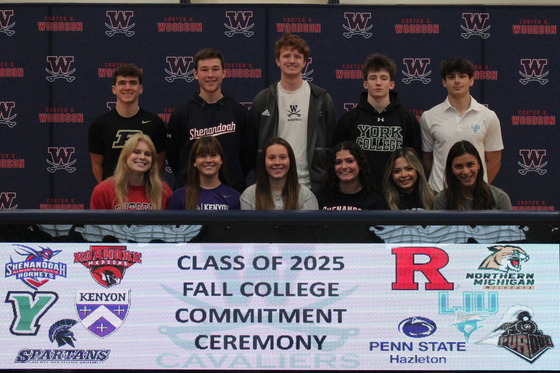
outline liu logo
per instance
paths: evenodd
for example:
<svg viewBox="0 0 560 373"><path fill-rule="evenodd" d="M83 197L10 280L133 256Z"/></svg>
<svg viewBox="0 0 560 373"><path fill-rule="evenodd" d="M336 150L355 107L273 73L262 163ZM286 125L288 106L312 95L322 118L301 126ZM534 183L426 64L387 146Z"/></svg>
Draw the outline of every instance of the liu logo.
<svg viewBox="0 0 560 373"><path fill-rule="evenodd" d="M426 72L431 62L431 58L403 58L403 63L406 69L401 71L405 77L401 80L406 84L409 84L414 81L419 81L424 84L428 84L431 80L431 79L427 77L431 74L431 70Z"/></svg>
<svg viewBox="0 0 560 373"><path fill-rule="evenodd" d="M519 153L523 161L518 163L522 168L517 171L523 176L530 172L535 172L542 176L548 172L544 167L547 165L547 161L543 162L543 158L547 155L547 149L520 149Z"/></svg>
<svg viewBox="0 0 560 373"><path fill-rule="evenodd" d="M170 75L165 77L165 79L167 82L171 83L178 79L185 80L188 84L194 80L193 72L194 74L194 68L190 68L194 60L192 56L167 56L166 61L169 67L165 72Z"/></svg>
<svg viewBox="0 0 560 373"><path fill-rule="evenodd" d="M487 22L489 18L489 13L463 13L462 16L464 23L461 27L465 32L460 34L463 38L468 39L472 36L479 36L484 39L490 38L490 33L486 32L492 27L489 24L487 27Z"/></svg>
<svg viewBox="0 0 560 373"><path fill-rule="evenodd" d="M46 162L52 166L47 168L47 169L51 174L59 170L65 170L69 173L73 173L77 168L72 166L77 160L71 160L73 155L75 152L75 147L48 147L48 151L51 159L47 159Z"/></svg>
<svg viewBox="0 0 560 373"><path fill-rule="evenodd" d="M544 68L548 63L548 59L521 59L520 62L523 68L523 71L518 71L523 78L518 81L522 84L525 85L533 81L539 82L542 86L548 83L548 79L545 79L549 72L549 71L544 72Z"/></svg>
<svg viewBox="0 0 560 373"><path fill-rule="evenodd" d="M0 192L0 210L12 210L17 209L18 205L14 204L14 200L18 197L16 192Z"/></svg>
<svg viewBox="0 0 560 373"><path fill-rule="evenodd" d="M75 72L75 68L71 70L71 66L74 61L74 56L47 56L47 61L50 67L45 69L50 75L45 78L50 82L52 82L58 79L63 79L67 81L67 82L71 82L75 80L75 76L71 75Z"/></svg>
<svg viewBox="0 0 560 373"><path fill-rule="evenodd" d="M18 122L12 121L16 118L17 114L12 114L12 112L16 105L15 102L11 101L0 101L0 125L5 125L9 128L13 128L17 123Z"/></svg>
<svg viewBox="0 0 560 373"><path fill-rule="evenodd" d="M125 34L128 38L132 36L136 33L131 29L135 26L135 22L131 24L131 20L134 15L134 11L119 11L109 10L105 12L109 22L104 24L109 30L105 31L106 35L112 37L119 33Z"/></svg>
<svg viewBox="0 0 560 373"><path fill-rule="evenodd" d="M226 11L225 15L229 23L230 24L224 23L224 26L229 30L224 32L225 36L231 37L237 34L241 34L247 37L251 37L254 35L254 31L249 31L254 27L254 23L249 24L251 19L253 16L253 11Z"/></svg>
<svg viewBox="0 0 560 373"><path fill-rule="evenodd" d="M362 36L366 39L370 38L372 35L372 33L368 31L374 26L372 25L367 26L372 15L368 12L345 12L344 17L346 20L346 25L343 24L343 28L347 31L343 33L343 36L349 39L350 38L357 35Z"/></svg>
<svg viewBox="0 0 560 373"><path fill-rule="evenodd" d="M8 36L12 36L15 32L12 28L15 24L16 23L11 21L14 11L12 10L0 10L0 33L4 33Z"/></svg>

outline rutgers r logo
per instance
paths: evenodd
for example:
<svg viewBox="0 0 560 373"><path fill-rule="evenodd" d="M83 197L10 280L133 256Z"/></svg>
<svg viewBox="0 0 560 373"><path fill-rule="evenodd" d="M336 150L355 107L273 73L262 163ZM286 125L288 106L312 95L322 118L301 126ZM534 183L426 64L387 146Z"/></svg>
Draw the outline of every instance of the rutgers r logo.
<svg viewBox="0 0 560 373"><path fill-rule="evenodd" d="M343 28L347 31L343 33L343 37L350 38L357 35L362 36L367 39L371 37L372 33L368 31L374 26L372 25L367 26L371 17L371 13L361 12L345 12L344 17L346 20L346 25L343 24Z"/></svg>
<svg viewBox="0 0 560 373"><path fill-rule="evenodd" d="M445 277L441 274L440 269L446 266L449 261L448 253L438 248L432 247L398 247L392 249L392 254L396 256L396 281L392 283L392 290L418 290L418 284L415 280L415 272L421 272L429 282L424 286L426 290L454 290L454 283L448 282ZM422 263L416 261L417 258L423 258Z"/></svg>
<svg viewBox="0 0 560 373"><path fill-rule="evenodd" d="M8 36L12 36L15 32L12 28L15 24L16 23L11 21L14 11L12 10L0 10L0 33L4 33Z"/></svg>
<svg viewBox="0 0 560 373"><path fill-rule="evenodd" d="M426 72L427 69L431 62L430 58L403 58L403 63L406 69L401 71L405 77L401 80L406 84L409 84L414 81L420 81L424 84L428 84L431 80L431 79L427 77L431 74L431 70Z"/></svg>
<svg viewBox="0 0 560 373"><path fill-rule="evenodd" d="M45 161L51 166L46 169L51 173L53 173L59 170L65 170L69 173L73 173L77 168L73 166L76 160L71 160L75 152L75 147L48 147L48 152L50 156L50 160L48 159Z"/></svg>
<svg viewBox="0 0 560 373"><path fill-rule="evenodd" d="M15 107L15 102L7 101L0 101L0 125L5 125L10 128L14 127L17 123L18 122L12 121L16 118L17 114L12 114L13 110Z"/></svg>
<svg viewBox="0 0 560 373"><path fill-rule="evenodd" d="M74 56L47 56L47 61L50 67L50 71L48 68L46 70L50 75L45 78L50 82L52 82L58 79L63 79L67 81L67 82L71 82L75 80L75 76L72 75L76 69L70 69L74 61Z"/></svg>
<svg viewBox="0 0 560 373"><path fill-rule="evenodd" d="M251 37L254 35L254 31L249 31L254 27L254 23L248 24L253 16L253 11L226 11L225 15L229 23L229 24L224 23L224 26L229 30L224 32L226 36L231 37L237 34L241 34L247 37Z"/></svg>
<svg viewBox="0 0 560 373"><path fill-rule="evenodd" d="M131 30L135 26L135 22L131 24L131 20L134 15L134 11L119 11L109 10L105 12L109 22L104 24L109 30L105 31L105 34L110 37L112 37L117 34L124 34L128 37L134 36L135 32Z"/></svg>
<svg viewBox="0 0 560 373"><path fill-rule="evenodd" d="M547 153L546 149L520 149L518 154L522 157L522 162L517 162L522 168L517 171L522 175L525 175L530 172L535 172L542 176L548 172L544 168L547 164L546 160L543 164L543 159Z"/></svg>
<svg viewBox="0 0 560 373"><path fill-rule="evenodd" d="M545 79L549 72L543 70L548 63L548 59L521 59L520 63L524 71L518 71L523 78L518 81L524 85L530 82L534 81L538 82L542 85L548 84L548 79Z"/></svg>
<svg viewBox="0 0 560 373"><path fill-rule="evenodd" d="M189 68L194 60L192 56L167 56L166 59L169 68L164 70L169 75L165 77L165 80L171 83L177 79L181 79L186 81L188 84L194 80L193 72L194 74L194 69Z"/></svg>
<svg viewBox="0 0 560 373"><path fill-rule="evenodd" d="M465 32L460 34L463 38L468 39L472 36L479 36L484 39L490 38L490 33L486 32L492 27L489 24L487 27L487 22L489 18L489 13L462 13L462 16L464 23L461 27Z"/></svg>
<svg viewBox="0 0 560 373"><path fill-rule="evenodd" d="M17 192L0 192L0 210L13 210L17 208L18 206L17 204L13 204L17 196Z"/></svg>

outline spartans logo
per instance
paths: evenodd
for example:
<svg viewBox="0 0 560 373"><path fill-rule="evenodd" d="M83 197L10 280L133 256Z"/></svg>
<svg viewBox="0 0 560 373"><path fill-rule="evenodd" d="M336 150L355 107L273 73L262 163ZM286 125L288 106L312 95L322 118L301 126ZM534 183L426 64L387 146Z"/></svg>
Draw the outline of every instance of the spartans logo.
<svg viewBox="0 0 560 373"><path fill-rule="evenodd" d="M522 262L527 262L530 258L528 254L524 250L519 247L510 245L496 245L488 248L491 252L480 265L478 269L485 270L493 270L507 273L511 271L516 272L520 272L522 268Z"/></svg>

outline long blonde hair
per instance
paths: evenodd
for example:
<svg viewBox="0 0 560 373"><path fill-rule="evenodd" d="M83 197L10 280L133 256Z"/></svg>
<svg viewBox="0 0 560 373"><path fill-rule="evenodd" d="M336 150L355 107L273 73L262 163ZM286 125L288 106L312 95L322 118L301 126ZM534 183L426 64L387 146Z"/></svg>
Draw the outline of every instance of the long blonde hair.
<svg viewBox="0 0 560 373"><path fill-rule="evenodd" d="M148 135L137 133L130 137L125 143L121 151L115 171L112 177L117 198L120 208L124 209L125 205L128 201L128 197L131 174L130 170L127 165L127 160L134 150L140 141L145 142L152 153L152 164L150 169L144 175L144 185L146 197L151 205L153 210L162 210L162 204L163 183L160 177L157 165L157 154L155 146L151 139Z"/></svg>

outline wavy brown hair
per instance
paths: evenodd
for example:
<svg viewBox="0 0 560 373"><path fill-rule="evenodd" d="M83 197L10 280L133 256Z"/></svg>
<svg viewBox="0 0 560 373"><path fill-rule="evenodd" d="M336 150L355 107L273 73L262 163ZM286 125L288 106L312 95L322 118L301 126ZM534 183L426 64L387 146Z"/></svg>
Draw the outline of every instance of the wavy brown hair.
<svg viewBox="0 0 560 373"><path fill-rule="evenodd" d="M363 189L370 191L376 189L370 176L367 158L363 150L353 141L344 141L334 146L329 153L328 166L325 178L327 188L334 192L339 191L339 179L335 171L336 154L343 150L347 150L355 159L360 170L358 177Z"/></svg>

